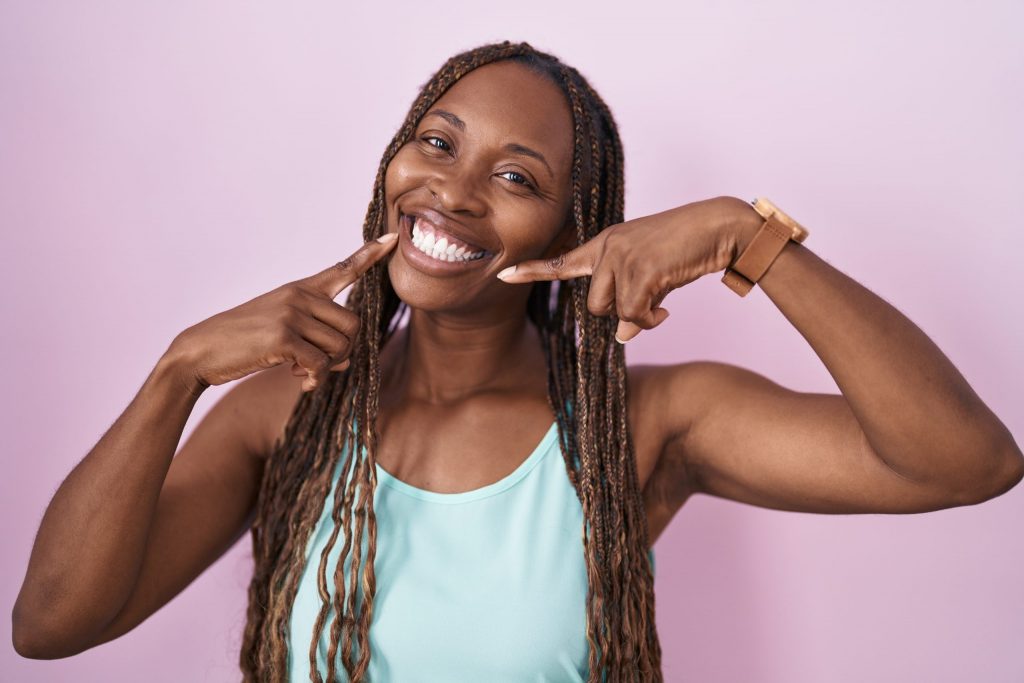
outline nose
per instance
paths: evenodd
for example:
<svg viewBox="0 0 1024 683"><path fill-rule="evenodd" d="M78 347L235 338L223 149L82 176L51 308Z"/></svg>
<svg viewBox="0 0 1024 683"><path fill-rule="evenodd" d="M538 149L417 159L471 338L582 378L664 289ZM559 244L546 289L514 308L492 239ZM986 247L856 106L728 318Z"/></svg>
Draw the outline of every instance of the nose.
<svg viewBox="0 0 1024 683"><path fill-rule="evenodd" d="M445 169L440 171L427 182L427 187L438 200L442 208L453 213L458 212L465 212L475 216L482 216L486 211L486 204L483 199L478 184L479 170L475 170L468 164L455 164Z"/></svg>

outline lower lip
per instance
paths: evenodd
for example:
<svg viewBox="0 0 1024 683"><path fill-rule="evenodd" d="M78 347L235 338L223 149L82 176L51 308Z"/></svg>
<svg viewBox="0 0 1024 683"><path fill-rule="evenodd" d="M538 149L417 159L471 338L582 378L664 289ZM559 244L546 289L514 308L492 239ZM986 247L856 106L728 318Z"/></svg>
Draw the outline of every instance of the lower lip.
<svg viewBox="0 0 1024 683"><path fill-rule="evenodd" d="M454 275L478 268L488 263L493 259L493 254L469 261L442 261L434 258L421 251L413 244L411 230L411 221L404 216L400 220L401 227L400 240L401 250L406 260L419 270L430 275L439 276Z"/></svg>

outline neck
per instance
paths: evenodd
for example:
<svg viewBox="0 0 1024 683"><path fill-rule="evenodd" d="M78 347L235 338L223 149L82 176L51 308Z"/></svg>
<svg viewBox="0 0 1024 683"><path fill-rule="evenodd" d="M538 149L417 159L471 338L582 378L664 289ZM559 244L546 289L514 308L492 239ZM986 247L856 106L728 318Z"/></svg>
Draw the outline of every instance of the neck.
<svg viewBox="0 0 1024 683"><path fill-rule="evenodd" d="M414 401L440 405L457 403L483 391L512 391L535 385L539 376L546 377L545 361L537 330L528 320L523 310L517 315L470 321L445 314L413 309L407 326L397 331L381 352L382 391L401 401Z"/></svg>

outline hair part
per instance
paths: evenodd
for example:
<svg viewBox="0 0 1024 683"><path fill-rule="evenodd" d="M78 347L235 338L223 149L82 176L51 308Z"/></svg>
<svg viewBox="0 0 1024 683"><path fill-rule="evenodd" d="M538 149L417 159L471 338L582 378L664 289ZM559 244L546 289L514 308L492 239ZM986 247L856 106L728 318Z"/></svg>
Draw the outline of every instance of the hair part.
<svg viewBox="0 0 1024 683"><path fill-rule="evenodd" d="M406 307L395 292L382 262L371 267L352 287L344 305L359 314L361 324L353 346L351 365L301 397L265 465L252 532L254 564L240 662L245 681L278 681L287 677L289 620L305 561L306 546L323 510L335 470L344 456L331 505L332 532L318 562L318 587L322 602L308 650L312 682L321 683L316 651L332 606L335 614L330 633L327 680L335 681L338 650L349 681L365 681L371 654L368 635L373 614L375 590L376 519L372 503L376 488L377 416L381 383L380 350L395 331ZM555 417L567 475L583 507L584 524L581 533L588 583L586 616L590 683L632 680L662 681L661 652L655 624L653 571L647 556L648 530L627 418L625 349L613 339L618 317L592 315L586 307L590 278L534 283L527 304L527 316L540 332L548 370L548 400ZM612 112L578 71L525 42L504 41L478 47L451 57L423 86L381 160L363 228L364 242L387 232L384 175L393 157L412 137L424 113L460 78L482 65L507 60L523 64L558 85L565 94L573 116L572 218L578 245L588 241L606 227L624 221L624 175L622 146ZM328 589L328 557L340 534L344 536L339 562L332 568L333 598ZM364 565L361 551L365 526L368 549ZM351 554L350 572L341 571Z"/></svg>

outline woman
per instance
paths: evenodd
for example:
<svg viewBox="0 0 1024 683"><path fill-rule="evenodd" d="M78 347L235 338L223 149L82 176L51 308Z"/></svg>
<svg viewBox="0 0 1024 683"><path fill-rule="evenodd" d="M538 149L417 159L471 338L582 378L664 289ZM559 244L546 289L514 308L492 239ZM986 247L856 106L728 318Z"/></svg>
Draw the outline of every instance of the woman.
<svg viewBox="0 0 1024 683"><path fill-rule="evenodd" d="M791 239L756 282L808 341L841 388L841 396L792 392L744 368L709 362L625 367L623 342L665 320L664 295L700 277L737 265L766 222L749 203L730 197L715 197L628 222L623 217L623 155L612 113L577 71L526 44L505 42L455 55L428 81L382 159L364 227L365 245L343 262L197 324L177 336L131 406L61 487L46 513L15 612L15 640L24 656L63 657L122 635L162 606L252 526L255 563L241 663L246 680L662 680L650 546L690 495L701 492L777 509L827 513L926 511L980 502L1009 490L1022 478L1024 460L1012 437L937 347L901 313ZM184 424L201 390L264 370L228 391L172 460ZM61 585L60 613L43 611ZM355 282L343 308L332 299ZM114 485L128 494L108 499Z"/></svg>

